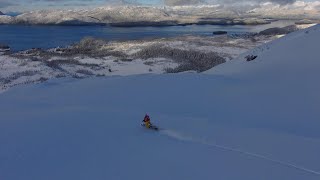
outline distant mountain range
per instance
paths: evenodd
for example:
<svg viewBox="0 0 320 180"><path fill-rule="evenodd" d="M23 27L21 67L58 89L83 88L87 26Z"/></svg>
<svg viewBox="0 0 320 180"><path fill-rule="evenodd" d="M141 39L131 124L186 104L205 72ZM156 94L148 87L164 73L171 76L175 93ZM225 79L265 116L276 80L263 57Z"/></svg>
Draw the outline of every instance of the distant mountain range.
<svg viewBox="0 0 320 180"><path fill-rule="evenodd" d="M103 7L92 9L64 10L43 10L24 13L15 17L7 16L2 16L0 19L0 24L33 24L56 25L98 25L125 26L161 26L178 25L201 24L233 25L238 24L248 24L252 25L257 24L264 24L276 19L310 20L319 22L320 16L320 6L313 3L308 3L302 4L296 3L289 5L281 6L267 3L256 7L246 8L219 6L221 5L193 6L155 7L145 6L119 6Z"/></svg>

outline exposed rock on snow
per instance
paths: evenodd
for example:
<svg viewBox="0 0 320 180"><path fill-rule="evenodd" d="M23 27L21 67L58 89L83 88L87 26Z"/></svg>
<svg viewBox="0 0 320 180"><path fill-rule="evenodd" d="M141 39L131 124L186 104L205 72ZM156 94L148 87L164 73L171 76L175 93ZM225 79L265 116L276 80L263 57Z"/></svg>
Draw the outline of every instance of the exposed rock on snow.
<svg viewBox="0 0 320 180"><path fill-rule="evenodd" d="M235 37L231 36L214 36L210 37L192 36L187 36L172 38L167 38L148 40L141 40L118 42L110 42L103 40L90 38L86 38L77 43L65 48L56 48L47 50L37 49L37 48L19 52L6 56L0 56L0 87L4 90L16 85L28 83L41 82L47 79L63 77L83 78L93 76L131 75L135 74L154 73L173 73L187 71L195 71L199 72L207 70L219 64L229 60L250 49L275 38L274 36L266 36L248 35ZM28 73L23 72L28 71Z"/></svg>
<svg viewBox="0 0 320 180"><path fill-rule="evenodd" d="M248 55L245 57L246 61L251 61L255 60L258 56L256 55Z"/></svg>

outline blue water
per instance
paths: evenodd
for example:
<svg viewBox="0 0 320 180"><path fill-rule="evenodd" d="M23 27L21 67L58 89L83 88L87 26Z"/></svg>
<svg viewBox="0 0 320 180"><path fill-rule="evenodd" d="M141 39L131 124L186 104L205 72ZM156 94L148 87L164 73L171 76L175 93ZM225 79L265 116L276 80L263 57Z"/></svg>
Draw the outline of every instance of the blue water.
<svg viewBox="0 0 320 180"><path fill-rule="evenodd" d="M16 25L0 25L0 44L5 44L10 46L13 51L24 50L34 48L44 48L44 49L56 47L64 47L80 40L85 37L91 37L102 38L108 40L127 40L151 38L170 37L174 37L184 35L195 35L212 36L212 31L226 31L229 33L237 33L258 32L266 28L277 26L282 26L292 24L292 22L276 22L268 25L246 26L242 25L230 26L208 25L173 26L167 27L129 27L131 28L121 27L95 26L38 26Z"/></svg>

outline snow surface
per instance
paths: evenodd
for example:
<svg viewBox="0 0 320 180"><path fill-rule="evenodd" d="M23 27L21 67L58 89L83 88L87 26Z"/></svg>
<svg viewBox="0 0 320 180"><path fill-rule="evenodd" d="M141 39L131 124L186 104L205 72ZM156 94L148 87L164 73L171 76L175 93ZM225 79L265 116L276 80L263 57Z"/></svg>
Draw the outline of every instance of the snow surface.
<svg viewBox="0 0 320 180"><path fill-rule="evenodd" d="M21 180L118 179L157 180L170 179L201 180L223 179L268 180L272 179L281 180L287 179L294 180L318 180L320 176L320 133L319 128L320 86L318 82L320 62L318 48L320 33L320 25L288 35L253 51L259 56L252 62L240 61L230 61L208 72L201 74L188 73L159 75L143 75L120 77L96 78L80 80L68 79L52 80L46 83L14 88L10 91L0 94L0 178L7 180ZM163 128L160 132L144 129L138 125L146 112L150 114L153 122Z"/></svg>

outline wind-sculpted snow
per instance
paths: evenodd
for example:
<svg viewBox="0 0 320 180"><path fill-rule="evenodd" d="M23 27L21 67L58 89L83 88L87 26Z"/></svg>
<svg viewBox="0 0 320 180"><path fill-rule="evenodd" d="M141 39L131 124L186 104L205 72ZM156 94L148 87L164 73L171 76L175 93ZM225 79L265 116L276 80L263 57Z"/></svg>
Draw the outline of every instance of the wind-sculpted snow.
<svg viewBox="0 0 320 180"><path fill-rule="evenodd" d="M76 79L97 76L103 76L126 75L153 73L174 73L188 71L202 72L236 57L249 49L276 38L276 36L240 35L238 36L215 36L211 37L189 36L180 37L165 39L141 40L118 42L110 42L100 39L86 38L79 42L71 46L64 48L56 48L47 50L37 49L32 49L15 53L5 52L6 56L0 56L0 92L12 87L21 84L25 84L41 82L54 78L69 77L78 78Z"/></svg>

